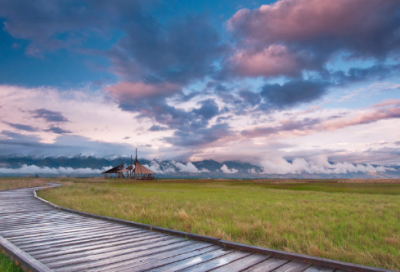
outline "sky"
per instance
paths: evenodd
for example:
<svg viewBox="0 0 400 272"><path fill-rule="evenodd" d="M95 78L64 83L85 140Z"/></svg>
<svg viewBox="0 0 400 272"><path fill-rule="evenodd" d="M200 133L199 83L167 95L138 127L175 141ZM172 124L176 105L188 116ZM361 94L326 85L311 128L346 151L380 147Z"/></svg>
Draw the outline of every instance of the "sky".
<svg viewBox="0 0 400 272"><path fill-rule="evenodd" d="M53 1L1 0L0 6L0 154L5 155L68 155L81 153L102 156L117 154L132 154L137 147L141 156L150 159L197 161L206 159L223 160L240 160L267 166L283 164L295 160L323 165L328 162L383 165L400 164L400 0L337 0L223 1L149 0L123 1L89 0Z"/></svg>

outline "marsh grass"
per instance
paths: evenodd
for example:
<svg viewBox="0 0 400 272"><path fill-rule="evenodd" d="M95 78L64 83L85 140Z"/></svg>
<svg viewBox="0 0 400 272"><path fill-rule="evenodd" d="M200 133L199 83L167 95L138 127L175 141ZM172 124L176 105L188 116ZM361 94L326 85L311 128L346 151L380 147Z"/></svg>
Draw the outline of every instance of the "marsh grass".
<svg viewBox="0 0 400 272"><path fill-rule="evenodd" d="M0 191L3 190L7 190L20 188L31 187L42 186L48 183L48 179L40 178L0 178Z"/></svg>
<svg viewBox="0 0 400 272"><path fill-rule="evenodd" d="M40 196L58 205L82 211L199 234L216 237L232 241L361 264L400 270L400 184L395 184L391 187L386 184L353 184L349 189L348 185L337 181L275 184L271 182L259 183L252 181L173 180L158 182L121 182L117 180L104 183L75 183L59 188L39 192Z"/></svg>
<svg viewBox="0 0 400 272"><path fill-rule="evenodd" d="M23 272L23 271L20 267L15 265L8 257L3 254L0 253L0 271L3 272Z"/></svg>

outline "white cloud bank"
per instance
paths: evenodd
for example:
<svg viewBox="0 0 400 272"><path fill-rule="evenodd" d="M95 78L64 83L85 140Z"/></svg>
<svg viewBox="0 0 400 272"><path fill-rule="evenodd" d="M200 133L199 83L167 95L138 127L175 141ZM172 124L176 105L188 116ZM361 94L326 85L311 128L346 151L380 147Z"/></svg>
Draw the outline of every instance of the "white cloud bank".
<svg viewBox="0 0 400 272"><path fill-rule="evenodd" d="M224 164L221 168L222 172L228 174L233 174L238 172L238 170L233 168L231 169L230 169Z"/></svg>
<svg viewBox="0 0 400 272"><path fill-rule="evenodd" d="M178 162L171 162L182 172L194 173L209 172L207 169L202 169L200 170L194 165L190 162L189 163L188 161L186 165L182 163Z"/></svg>
<svg viewBox="0 0 400 272"><path fill-rule="evenodd" d="M109 169L112 167L105 167L101 169L83 168L79 168L75 169L70 167L61 167L55 168L45 167L41 167L34 165L27 165L25 164L21 166L22 167L16 169L12 168L0 168L0 174L54 174L58 175L63 174L69 174L73 175L80 174L99 174L104 171Z"/></svg>
<svg viewBox="0 0 400 272"><path fill-rule="evenodd" d="M300 174L304 173L313 174L342 174L360 172L384 172L387 170L395 170L387 167L381 166L375 167L369 164L364 165L360 164L353 164L346 162L341 162L333 164L329 163L327 159L323 159L319 158L314 160L307 161L303 158L297 158L290 162L282 158L277 158L277 159L266 161L261 162L263 169L263 174Z"/></svg>
<svg viewBox="0 0 400 272"><path fill-rule="evenodd" d="M165 174L178 172L175 170L178 169L180 173L181 172L191 173L195 173L210 172L206 169L203 169L199 170L193 163L189 162L186 163L186 166L184 163L172 161L167 163L163 163L163 165L162 165L158 162L154 160L150 162L150 165L143 165L154 172L158 174Z"/></svg>
<svg viewBox="0 0 400 272"><path fill-rule="evenodd" d="M163 166L163 169L161 169L161 165L156 161L152 161L151 160L150 165L144 164L144 166L157 174L161 174L174 173L176 172L174 168L170 165Z"/></svg>

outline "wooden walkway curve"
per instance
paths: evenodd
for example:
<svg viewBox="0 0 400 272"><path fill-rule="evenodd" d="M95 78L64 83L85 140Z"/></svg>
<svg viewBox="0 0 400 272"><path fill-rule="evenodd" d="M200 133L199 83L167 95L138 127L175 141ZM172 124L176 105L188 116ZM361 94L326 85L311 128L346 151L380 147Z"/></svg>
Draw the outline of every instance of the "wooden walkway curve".
<svg viewBox="0 0 400 272"><path fill-rule="evenodd" d="M26 271L163 271L245 271L306 272L377 271L384 272L388 270L351 264L284 252L232 243L213 238L189 234L126 221L85 214L61 208L42 201L35 196L34 190L39 188L27 188L0 192L0 250L8 255Z"/></svg>

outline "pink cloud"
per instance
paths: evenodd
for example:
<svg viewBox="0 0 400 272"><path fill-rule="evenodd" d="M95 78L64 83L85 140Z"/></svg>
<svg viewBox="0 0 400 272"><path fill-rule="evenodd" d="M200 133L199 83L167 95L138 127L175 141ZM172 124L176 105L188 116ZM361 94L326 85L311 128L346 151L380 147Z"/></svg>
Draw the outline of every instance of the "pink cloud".
<svg viewBox="0 0 400 272"><path fill-rule="evenodd" d="M176 93L180 90L178 85L169 83L152 84L148 84L141 82L120 82L116 84L106 88L110 93L113 97L120 101L127 99L135 99L152 98L160 96L161 97L165 97Z"/></svg>
<svg viewBox="0 0 400 272"><path fill-rule="evenodd" d="M306 135L318 132L339 130L348 127L368 124L383 120L400 118L400 106L393 106L395 107L390 107L375 109L370 109L364 112L357 113L349 118L343 117L330 120L310 119L298 120L286 119L280 121L280 125L273 127L258 127L251 130L242 131L242 135L246 138L265 137L272 135L278 135L291 137L292 136Z"/></svg>
<svg viewBox="0 0 400 272"><path fill-rule="evenodd" d="M374 27L382 28L382 25L386 22L382 16L390 17L395 13L399 4L397 0L338 0L332 1L310 0L282 0L270 5L263 5L259 8L254 10L243 9L239 11L227 21L228 30L241 31L250 39L247 41L274 43L280 41L299 41L308 39L319 36L350 36L361 30L368 30Z"/></svg>
<svg viewBox="0 0 400 272"><path fill-rule="evenodd" d="M227 69L231 69L232 63L237 75L246 76L271 76L282 75L289 76L298 75L304 70L321 70L326 63L337 53L350 53L352 57L371 57L381 59L393 52L399 52L398 45L400 41L397 10L400 6L400 0L337 0L333 1L311 0L281 0L273 4L262 6L254 10L242 9L237 12L227 21L227 29L231 31L236 38L238 51L227 63Z"/></svg>
<svg viewBox="0 0 400 272"><path fill-rule="evenodd" d="M392 105L399 106L400 106L400 100L398 99L389 99L387 100L386 100L380 103L373 105L372 107L376 108L377 107L383 107Z"/></svg>
<svg viewBox="0 0 400 272"><path fill-rule="evenodd" d="M293 76L299 75L299 64L296 56L288 51L286 47L279 45L272 45L260 51L254 51L240 50L229 60L231 69L232 69L238 74L245 76L251 76L255 77L262 76L278 76L282 74Z"/></svg>
<svg viewBox="0 0 400 272"><path fill-rule="evenodd" d="M371 110L365 113L357 114L356 116L349 120L338 119L334 120L328 121L316 127L319 130L335 130L347 127L359 125L372 123L377 121L389 119L400 118L400 107L390 107L386 108Z"/></svg>

